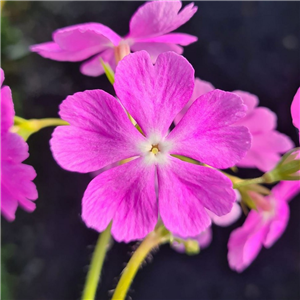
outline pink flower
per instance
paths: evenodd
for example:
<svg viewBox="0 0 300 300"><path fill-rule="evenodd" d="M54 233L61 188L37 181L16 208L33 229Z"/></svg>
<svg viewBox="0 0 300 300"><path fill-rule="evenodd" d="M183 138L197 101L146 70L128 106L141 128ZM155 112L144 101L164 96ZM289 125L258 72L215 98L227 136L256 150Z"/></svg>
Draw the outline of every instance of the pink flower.
<svg viewBox="0 0 300 300"><path fill-rule="evenodd" d="M242 125L248 128L252 136L252 141L251 148L243 159L237 163L237 166L253 168L255 167L264 172L268 171L274 168L281 158L280 154L284 153L295 146L289 137L275 130L277 123L277 118L276 114L266 107L257 107L259 102L258 98L254 95L247 92L239 91L232 91L241 97L248 109L246 116L238 121L235 125ZM192 96L186 107L177 115L174 121L176 125L180 120L187 109L198 97L210 91L214 90L214 87L209 83L196 78L194 91Z"/></svg>
<svg viewBox="0 0 300 300"><path fill-rule="evenodd" d="M228 259L230 267L238 272L241 272L251 264L258 254L262 247L270 248L279 238L283 233L287 225L289 217L289 208L287 202L293 198L300 190L300 185L299 181L284 181L276 185L272 190L272 195L265 197L266 204L269 206L269 210L251 210L243 226L233 231L229 239L228 246Z"/></svg>
<svg viewBox="0 0 300 300"><path fill-rule="evenodd" d="M71 26L56 30L53 34L53 41L32 46L31 51L39 53L43 57L61 61L81 61L93 56L92 58L81 65L81 72L86 75L91 76L98 76L105 73L100 63L100 58L109 63L114 70L116 66L116 60L125 49L125 55L129 48L133 51L146 50L150 55L153 63L161 52L173 51L179 54L183 54L183 48L180 46L186 46L198 40L197 37L182 33L170 33L184 24L194 15L197 10L193 3L186 6L180 11L182 5L181 1L155 1L146 3L137 10L130 20L130 31L128 35L123 38L109 28L99 23L87 23Z"/></svg>
<svg viewBox="0 0 300 300"><path fill-rule="evenodd" d="M9 131L13 124L14 115L15 115L13 104L11 91L9 87L7 86L2 87L2 84L4 80L4 71L1 69L1 212L6 219L12 222L15 218L15 213L18 206L19 205L30 213L35 209L35 204L31 201L37 199L38 196L36 188L32 180L37 176L32 166L21 163L29 156L27 143L18 135Z"/></svg>
<svg viewBox="0 0 300 300"><path fill-rule="evenodd" d="M291 113L294 126L300 130L300 88L297 91L296 95L294 97L293 101L291 105ZM299 141L300 139L300 131L299 132Z"/></svg>
<svg viewBox="0 0 300 300"><path fill-rule="evenodd" d="M208 227L211 222L206 209L222 216L231 210L235 197L231 181L217 170L185 162L176 158L173 154L187 156L218 168L226 168L233 165L243 157L250 146L250 134L244 126L231 126L239 119L244 117L246 109L239 97L234 94L216 90L197 99L174 130L169 133L169 128L174 118L190 99L194 85L194 70L187 60L173 52L166 52L159 55L154 67L147 52L141 51L125 57L117 66L114 87L119 101L102 90L80 92L68 97L60 106L60 116L71 124L68 126L60 126L55 129L50 145L55 158L62 167L71 171L84 172L91 172L118 161L134 157L135 159L106 171L93 179L84 194L82 206L82 216L87 226L102 232L113 219L112 232L116 240L125 242L141 238L154 229L159 213L166 227L173 233L181 237L195 236ZM130 113L143 131L144 136L134 127L127 116L124 108ZM158 196L155 192L155 178L158 182Z"/></svg>

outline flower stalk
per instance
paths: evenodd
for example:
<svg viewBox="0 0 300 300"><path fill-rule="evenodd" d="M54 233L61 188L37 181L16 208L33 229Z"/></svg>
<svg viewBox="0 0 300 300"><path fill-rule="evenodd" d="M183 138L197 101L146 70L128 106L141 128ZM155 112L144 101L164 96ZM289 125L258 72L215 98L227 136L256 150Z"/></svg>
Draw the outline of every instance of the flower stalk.
<svg viewBox="0 0 300 300"><path fill-rule="evenodd" d="M83 293L82 300L91 300L95 299L97 288L100 278L101 272L111 236L111 223L99 236L92 259L88 273Z"/></svg>
<svg viewBox="0 0 300 300"><path fill-rule="evenodd" d="M126 295L131 284L139 268L147 256L152 250L160 245L165 243L169 241L172 235L164 228L166 227L161 226L154 231L149 234L143 241L133 255L129 261L125 269L123 270L121 278L119 282L113 295L112 300L121 300L125 299Z"/></svg>

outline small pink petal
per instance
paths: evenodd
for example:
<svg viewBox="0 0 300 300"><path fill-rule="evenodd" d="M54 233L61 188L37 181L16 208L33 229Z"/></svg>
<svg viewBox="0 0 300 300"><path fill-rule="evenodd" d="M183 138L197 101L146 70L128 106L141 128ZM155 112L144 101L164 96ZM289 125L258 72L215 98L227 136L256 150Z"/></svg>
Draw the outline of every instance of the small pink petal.
<svg viewBox="0 0 300 300"><path fill-rule="evenodd" d="M288 202L292 200L299 192L300 194L300 182L298 181L283 181L279 183L272 189L272 192L274 196L276 199L280 199L283 201Z"/></svg>
<svg viewBox="0 0 300 300"><path fill-rule="evenodd" d="M0 68L0 87L2 87L3 82L5 78L4 72L2 68Z"/></svg>
<svg viewBox="0 0 300 300"><path fill-rule="evenodd" d="M194 102L182 119L169 135L168 140L173 143L172 154L183 155L200 161L201 162L217 168L227 168L234 165L245 156L251 145L251 138L248 129L242 126L233 126L234 123L244 117L246 113L246 107L242 103L241 99L235 94L218 90L215 90L211 92L203 95Z"/></svg>
<svg viewBox="0 0 300 300"><path fill-rule="evenodd" d="M237 90L236 90L232 92L236 94L240 97L241 97L244 103L247 107L248 108L247 113L248 114L249 114L258 106L259 102L259 100L257 96L248 92Z"/></svg>
<svg viewBox="0 0 300 300"><path fill-rule="evenodd" d="M137 51L146 50L149 54L151 58L151 60L153 64L156 62L157 58L161 53L169 51L172 51L178 54L182 54L183 52L183 48L175 44L159 43L154 43L138 42L131 46L132 51Z"/></svg>
<svg viewBox="0 0 300 300"><path fill-rule="evenodd" d="M297 92L294 97L291 106L291 113L293 121L294 126L299 129L300 129L300 88L298 88ZM300 139L300 136L299 137Z"/></svg>
<svg viewBox="0 0 300 300"><path fill-rule="evenodd" d="M107 48L109 49L105 50L101 53L90 59L82 64L80 68L81 73L88 76L96 77L101 75L105 72L101 64L100 59L109 64L113 71L116 67L116 62L114 52L115 51L111 48Z"/></svg>
<svg viewBox="0 0 300 300"><path fill-rule="evenodd" d="M231 210L228 214L222 216L218 216L210 212L209 213L213 223L219 226L225 227L228 226L232 225L235 222L241 217L242 211L240 205L235 202Z"/></svg>
<svg viewBox="0 0 300 300"><path fill-rule="evenodd" d="M153 37L163 35L172 31L176 29L185 23L196 13L197 9L193 3L186 6L179 12L182 5L180 1L153 1L145 4L138 9L132 17L130 21L130 30L129 37L137 39L142 38Z"/></svg>
<svg viewBox="0 0 300 300"><path fill-rule="evenodd" d="M60 126L55 129L50 144L54 157L61 166L67 170L81 172L92 172L117 161L138 155L140 151L136 145L145 139L132 124L129 119L126 113L116 99L107 93L101 90L92 90L90 91L80 92L66 98L60 106L60 117L70 123L70 126Z"/></svg>
<svg viewBox="0 0 300 300"><path fill-rule="evenodd" d="M176 158L170 157L168 162L163 165L158 165L159 208L161 216L165 226L173 233L184 238L196 236L207 228L212 223L205 208L213 212L218 215L223 215L227 213L231 210L235 198L235 194L233 190L231 181L221 173L213 169L184 162Z"/></svg>
<svg viewBox="0 0 300 300"><path fill-rule="evenodd" d="M126 56L118 65L116 70L114 87L121 102L127 110L137 122L147 136L154 134L160 135L163 137L167 134L170 126L174 118L189 100L192 94L194 83L194 71L192 67L185 58L172 52L167 52L160 54L154 66L151 61L149 54L145 51L141 51Z"/></svg>
<svg viewBox="0 0 300 300"><path fill-rule="evenodd" d="M1 88L1 134L7 132L14 122L14 115L15 115L13 102L12 100L12 96L11 89L7 86L5 86Z"/></svg>
<svg viewBox="0 0 300 300"><path fill-rule="evenodd" d="M155 166L144 165L143 158L139 158L125 164L106 171L92 180L85 192L82 203L82 217L88 227L90 227L98 231L102 231L107 227L111 220L113 220L112 230L112 234L117 241L121 241L128 242L134 240L143 238L154 229L157 222L158 214L155 191Z"/></svg>

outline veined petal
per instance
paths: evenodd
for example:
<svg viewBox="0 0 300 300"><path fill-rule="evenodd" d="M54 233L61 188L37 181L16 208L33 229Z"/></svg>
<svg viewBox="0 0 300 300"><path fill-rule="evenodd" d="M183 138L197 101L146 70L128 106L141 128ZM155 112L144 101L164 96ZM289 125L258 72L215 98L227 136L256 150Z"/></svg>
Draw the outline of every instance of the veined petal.
<svg viewBox="0 0 300 300"><path fill-rule="evenodd" d="M243 101L246 106L247 106L248 110L247 109L247 114L250 114L254 109L254 108L258 106L259 102L259 100L257 96L248 92L243 91L239 90L236 90L232 92L236 94L243 100Z"/></svg>
<svg viewBox="0 0 300 300"><path fill-rule="evenodd" d="M102 24L98 23L84 23L81 24L70 26L56 30L53 34L53 40L63 49L71 51L78 51L89 48L98 47L102 48L102 50L110 46L117 46L121 40L121 37L108 27Z"/></svg>
<svg viewBox="0 0 300 300"><path fill-rule="evenodd" d="M82 64L80 68L81 73L85 75L90 76L96 77L101 75L105 72L101 64L100 59L109 64L113 71L116 67L116 62L115 58L114 51L112 48L108 48L108 49L104 51L100 54L90 59Z"/></svg>
<svg viewBox="0 0 300 300"><path fill-rule="evenodd" d="M70 123L70 126L60 126L56 128L50 141L51 147L54 157L61 166L67 170L81 172L90 172L98 170L105 166L117 161L139 155L139 150L137 144L145 139L132 124L117 99L102 90L92 90L90 91L80 92L66 98L60 106L60 117Z"/></svg>
<svg viewBox="0 0 300 300"><path fill-rule="evenodd" d="M102 231L107 227L111 220L113 220L112 233L116 240L127 242L145 237L150 232L154 229L157 221L158 215L155 190L155 166L144 165L142 157L111 169L99 175L92 180L84 194L82 205L82 217L88 227L90 227L98 231Z"/></svg>
<svg viewBox="0 0 300 300"><path fill-rule="evenodd" d="M168 162L163 165L158 165L158 182L159 208L160 214L165 226L173 233L184 238L196 236L210 225L211 221L206 209L211 211L220 216L230 212L235 198L235 194L232 188L232 184L230 180L219 172L213 169L184 162L176 158L170 157Z"/></svg>
<svg viewBox="0 0 300 300"><path fill-rule="evenodd" d="M127 56L119 63L116 70L114 87L119 98L123 105L137 122L147 136L154 134L165 136L174 118L189 100L193 92L194 80L194 71L192 67L186 59L172 52L163 53L158 57L155 65L152 64L149 54L145 51L140 51Z"/></svg>
<svg viewBox="0 0 300 300"><path fill-rule="evenodd" d="M200 161L201 162L217 168L227 168L234 165L244 156L251 146L251 137L247 128L243 126L233 126L234 123L244 117L246 112L246 107L238 96L233 93L215 90L202 96L195 101L178 124L171 132L167 138L169 142L173 143L172 154L183 155Z"/></svg>
<svg viewBox="0 0 300 300"><path fill-rule="evenodd" d="M218 216L209 211L208 212L211 218L213 223L219 226L220 226L224 227L229 226L238 220L241 216L242 212L241 208L239 204L235 202L230 212L229 213L222 216Z"/></svg>
<svg viewBox="0 0 300 300"><path fill-rule="evenodd" d="M1 134L7 132L14 122L14 116L15 114L11 90L8 86L5 86L1 88Z"/></svg>
<svg viewBox="0 0 300 300"><path fill-rule="evenodd" d="M151 58L151 60L153 64L156 62L157 58L161 53L169 51L172 51L178 54L182 54L183 53L183 49L182 47L175 44L159 43L158 43L138 42L131 46L132 51L137 51L146 50L149 54Z"/></svg>
<svg viewBox="0 0 300 300"><path fill-rule="evenodd" d="M152 1L154 2L149 2L140 7L132 17L130 21L130 29L129 38L141 38L152 37L166 34L176 29L185 23L194 15L197 10L193 3L186 6L179 12L183 4L179 1Z"/></svg>

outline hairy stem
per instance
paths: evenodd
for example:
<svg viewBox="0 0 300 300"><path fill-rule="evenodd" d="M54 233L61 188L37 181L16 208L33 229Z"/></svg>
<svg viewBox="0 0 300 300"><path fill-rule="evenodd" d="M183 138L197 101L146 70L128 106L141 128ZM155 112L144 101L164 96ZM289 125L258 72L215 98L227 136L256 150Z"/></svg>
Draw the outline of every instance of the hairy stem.
<svg viewBox="0 0 300 300"><path fill-rule="evenodd" d="M85 284L83 293L82 300L94 300L98 285L102 268L107 250L111 235L110 231L111 229L111 223L100 235L97 242L93 255L92 259Z"/></svg>
<svg viewBox="0 0 300 300"><path fill-rule="evenodd" d="M125 299L126 295L131 284L139 268L146 257L151 251L153 249L161 244L166 243L170 238L170 234L164 229L160 228L157 230L152 232L145 238L131 258L128 263L125 269L123 270L121 278L119 282L113 295L112 300L121 300Z"/></svg>

